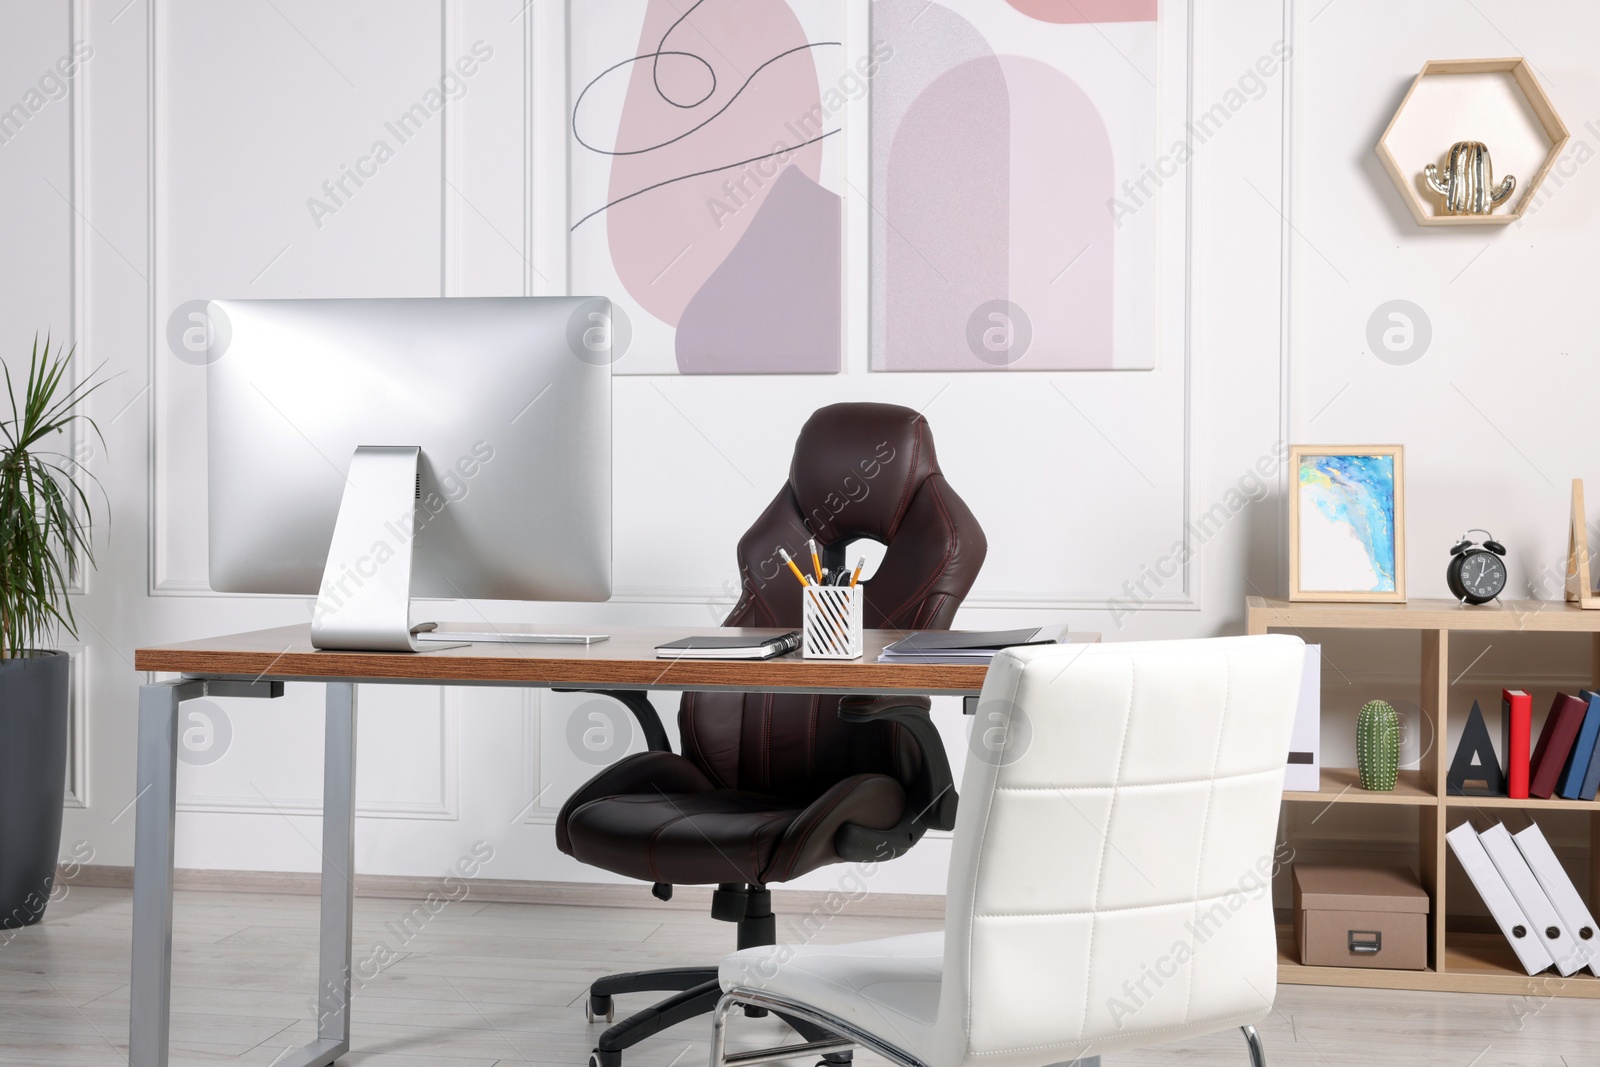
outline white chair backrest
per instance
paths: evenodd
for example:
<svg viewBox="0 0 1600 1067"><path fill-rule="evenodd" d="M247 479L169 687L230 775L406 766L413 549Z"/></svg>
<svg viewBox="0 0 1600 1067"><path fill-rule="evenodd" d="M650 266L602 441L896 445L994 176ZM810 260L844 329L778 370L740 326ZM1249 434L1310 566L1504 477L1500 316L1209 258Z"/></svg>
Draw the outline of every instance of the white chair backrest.
<svg viewBox="0 0 1600 1067"><path fill-rule="evenodd" d="M1045 1064L1071 1059L1077 1050L1155 1044L1197 1024L1240 1025L1265 1015L1275 995L1277 953L1270 891L1282 784L1305 652L1299 638L1275 635L1207 640L1020 648L997 655L981 695L964 777L948 885L944 969L936 1031L950 1063Z"/></svg>

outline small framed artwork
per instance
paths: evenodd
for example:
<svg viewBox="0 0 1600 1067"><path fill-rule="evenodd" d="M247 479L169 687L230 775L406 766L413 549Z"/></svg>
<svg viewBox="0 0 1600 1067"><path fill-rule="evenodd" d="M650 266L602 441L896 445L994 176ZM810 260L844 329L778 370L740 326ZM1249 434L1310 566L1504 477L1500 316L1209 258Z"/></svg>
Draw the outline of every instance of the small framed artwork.
<svg viewBox="0 0 1600 1067"><path fill-rule="evenodd" d="M1290 599L1296 601L1405 602L1405 542L1402 446L1342 446L1296 445L1290 451L1291 490L1289 496Z"/></svg>

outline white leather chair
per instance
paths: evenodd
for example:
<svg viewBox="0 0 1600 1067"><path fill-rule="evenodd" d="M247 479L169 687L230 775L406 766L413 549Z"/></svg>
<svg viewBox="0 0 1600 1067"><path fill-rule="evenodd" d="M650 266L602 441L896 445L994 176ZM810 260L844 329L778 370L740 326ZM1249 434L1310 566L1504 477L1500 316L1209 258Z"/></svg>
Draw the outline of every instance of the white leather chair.
<svg viewBox="0 0 1600 1067"><path fill-rule="evenodd" d="M861 1046L907 1067L1039 1067L1241 1027L1256 1067L1265 1061L1252 1024L1267 1014L1275 997L1277 954L1271 888L1282 783L1305 651L1299 638L1274 635L1210 640L1018 648L995 657L981 696L965 773L948 880L945 931L836 946L783 945L744 950L724 959L718 975L724 993L714 1017L712 1067L729 1067ZM819 1024L840 1038L757 1052L727 1052L728 1013L736 1004L762 1008Z"/></svg>

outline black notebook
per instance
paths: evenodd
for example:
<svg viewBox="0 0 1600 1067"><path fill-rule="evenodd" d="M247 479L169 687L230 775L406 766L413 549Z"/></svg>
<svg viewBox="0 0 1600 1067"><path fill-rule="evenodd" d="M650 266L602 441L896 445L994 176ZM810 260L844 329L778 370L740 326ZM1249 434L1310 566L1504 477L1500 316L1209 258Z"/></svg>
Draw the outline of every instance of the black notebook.
<svg viewBox="0 0 1600 1067"><path fill-rule="evenodd" d="M692 636L656 646L657 658L718 659L767 659L794 651L800 647L800 633L795 630L788 633L764 639L748 636Z"/></svg>
<svg viewBox="0 0 1600 1067"><path fill-rule="evenodd" d="M1001 631L927 631L914 633L884 647L879 657L879 662L986 663L1003 648L1024 645L1057 643L1065 638L1066 626L1034 627Z"/></svg>

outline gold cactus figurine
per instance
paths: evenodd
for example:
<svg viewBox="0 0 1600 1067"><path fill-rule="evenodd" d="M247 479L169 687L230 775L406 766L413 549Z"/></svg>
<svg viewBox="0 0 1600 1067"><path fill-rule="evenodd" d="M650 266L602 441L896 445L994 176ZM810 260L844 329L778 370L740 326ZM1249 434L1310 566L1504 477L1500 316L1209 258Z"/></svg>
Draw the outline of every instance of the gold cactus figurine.
<svg viewBox="0 0 1600 1067"><path fill-rule="evenodd" d="M1483 143L1474 141L1460 141L1451 146L1442 178L1434 164L1430 163L1424 169L1424 176L1430 188L1444 199L1443 210L1446 215L1487 215L1510 196L1516 185L1515 177L1507 174L1497 188L1494 184L1489 151Z"/></svg>

